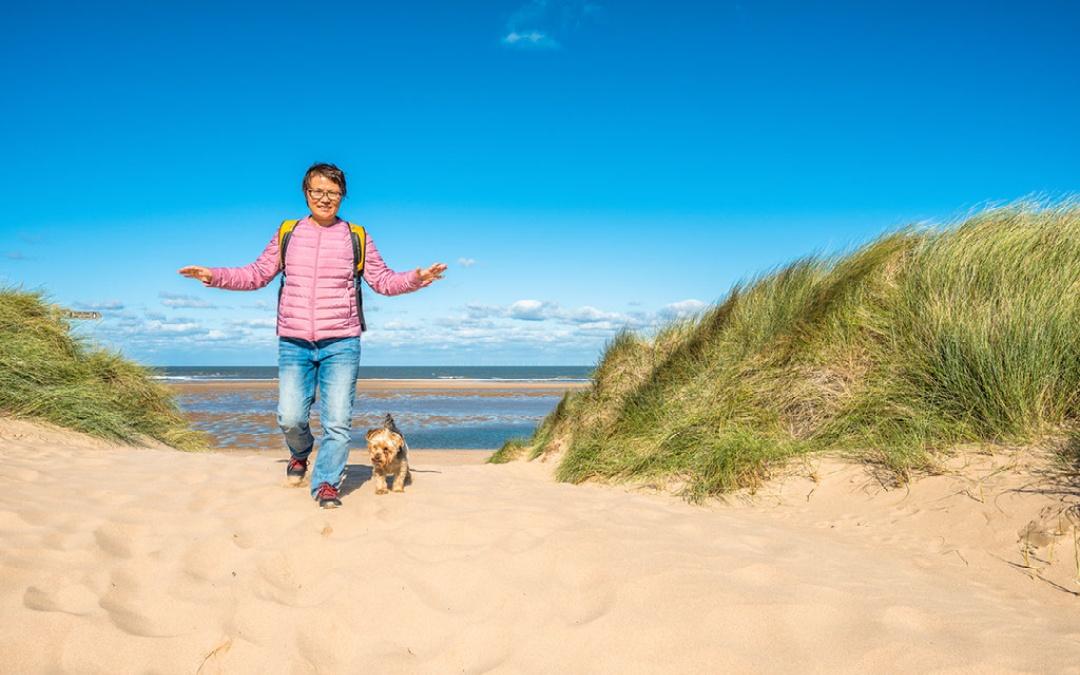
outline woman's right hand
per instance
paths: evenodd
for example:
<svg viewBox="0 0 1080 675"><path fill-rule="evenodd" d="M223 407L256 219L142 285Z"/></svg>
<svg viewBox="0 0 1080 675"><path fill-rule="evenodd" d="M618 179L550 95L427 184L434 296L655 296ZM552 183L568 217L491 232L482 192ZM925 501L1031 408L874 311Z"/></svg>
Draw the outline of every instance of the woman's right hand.
<svg viewBox="0 0 1080 675"><path fill-rule="evenodd" d="M187 266L180 269L179 273L184 276L202 281L205 285L209 285L212 280L212 274L209 268L198 266Z"/></svg>

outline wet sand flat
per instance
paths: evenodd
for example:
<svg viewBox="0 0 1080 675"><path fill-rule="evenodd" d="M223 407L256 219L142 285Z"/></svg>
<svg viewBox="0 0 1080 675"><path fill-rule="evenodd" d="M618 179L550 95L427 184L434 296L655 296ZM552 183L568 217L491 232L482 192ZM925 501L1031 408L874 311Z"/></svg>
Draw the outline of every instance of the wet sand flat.
<svg viewBox="0 0 1080 675"><path fill-rule="evenodd" d="M497 449L508 439L530 435L537 425L557 404L569 383L563 382L553 389L551 382L498 382L486 380L360 380L353 410L353 443L363 445L363 431L381 424L385 414L392 414L413 447ZM167 382L182 410L195 428L208 433L208 442L217 449L256 448L278 450L284 447L277 421L278 388L275 380ZM318 438L320 406L316 402L311 411L312 426Z"/></svg>

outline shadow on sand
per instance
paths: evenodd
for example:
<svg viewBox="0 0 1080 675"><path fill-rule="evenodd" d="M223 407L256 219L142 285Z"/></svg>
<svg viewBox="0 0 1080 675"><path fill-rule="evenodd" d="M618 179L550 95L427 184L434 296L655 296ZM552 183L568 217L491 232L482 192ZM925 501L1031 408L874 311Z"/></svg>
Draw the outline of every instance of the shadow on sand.
<svg viewBox="0 0 1080 675"><path fill-rule="evenodd" d="M366 483L371 480L374 471L370 465L353 463L346 466L346 475L339 491L340 496L346 496L358 490ZM418 469L414 467L410 467L410 472L415 474L430 473L441 473L440 471L431 469ZM288 458L277 461L283 465L288 462ZM304 486L307 487L307 481L305 478Z"/></svg>

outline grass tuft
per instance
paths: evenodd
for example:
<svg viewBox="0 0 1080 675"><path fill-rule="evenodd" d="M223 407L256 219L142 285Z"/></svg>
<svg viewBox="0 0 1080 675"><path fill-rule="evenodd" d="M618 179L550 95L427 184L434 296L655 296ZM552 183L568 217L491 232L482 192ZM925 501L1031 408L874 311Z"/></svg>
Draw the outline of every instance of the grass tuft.
<svg viewBox="0 0 1080 675"><path fill-rule="evenodd" d="M201 450L207 447L205 436L191 429L178 410L169 389L151 379L151 371L116 354L93 346L71 332L70 324L37 292L0 288L0 415L40 420L102 438L130 443L149 437L183 450Z"/></svg>

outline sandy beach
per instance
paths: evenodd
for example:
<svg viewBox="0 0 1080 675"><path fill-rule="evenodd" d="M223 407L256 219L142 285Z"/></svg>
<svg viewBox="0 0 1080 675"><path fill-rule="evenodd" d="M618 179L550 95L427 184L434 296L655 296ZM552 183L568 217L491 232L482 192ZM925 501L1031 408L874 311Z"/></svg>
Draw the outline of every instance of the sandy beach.
<svg viewBox="0 0 1080 675"><path fill-rule="evenodd" d="M717 672L864 671L1080 672L1080 611L1070 537L1056 537L1056 559L1042 546L1029 561L1046 579L1022 568L1017 530L1064 499L1048 490L1016 491L1031 475L1002 470L994 456L960 474L927 479L908 490L884 490L861 469L834 462L815 465L817 481L796 474L756 496L697 508L665 493L597 485L570 486L552 481L547 463L482 464L486 452L414 451L415 483L405 494L374 495L365 456L354 452L342 510L319 511L304 490L283 486L284 457L253 453L186 454L167 449L123 447L22 421L0 422L0 663L4 672L326 673L347 672Z"/></svg>

